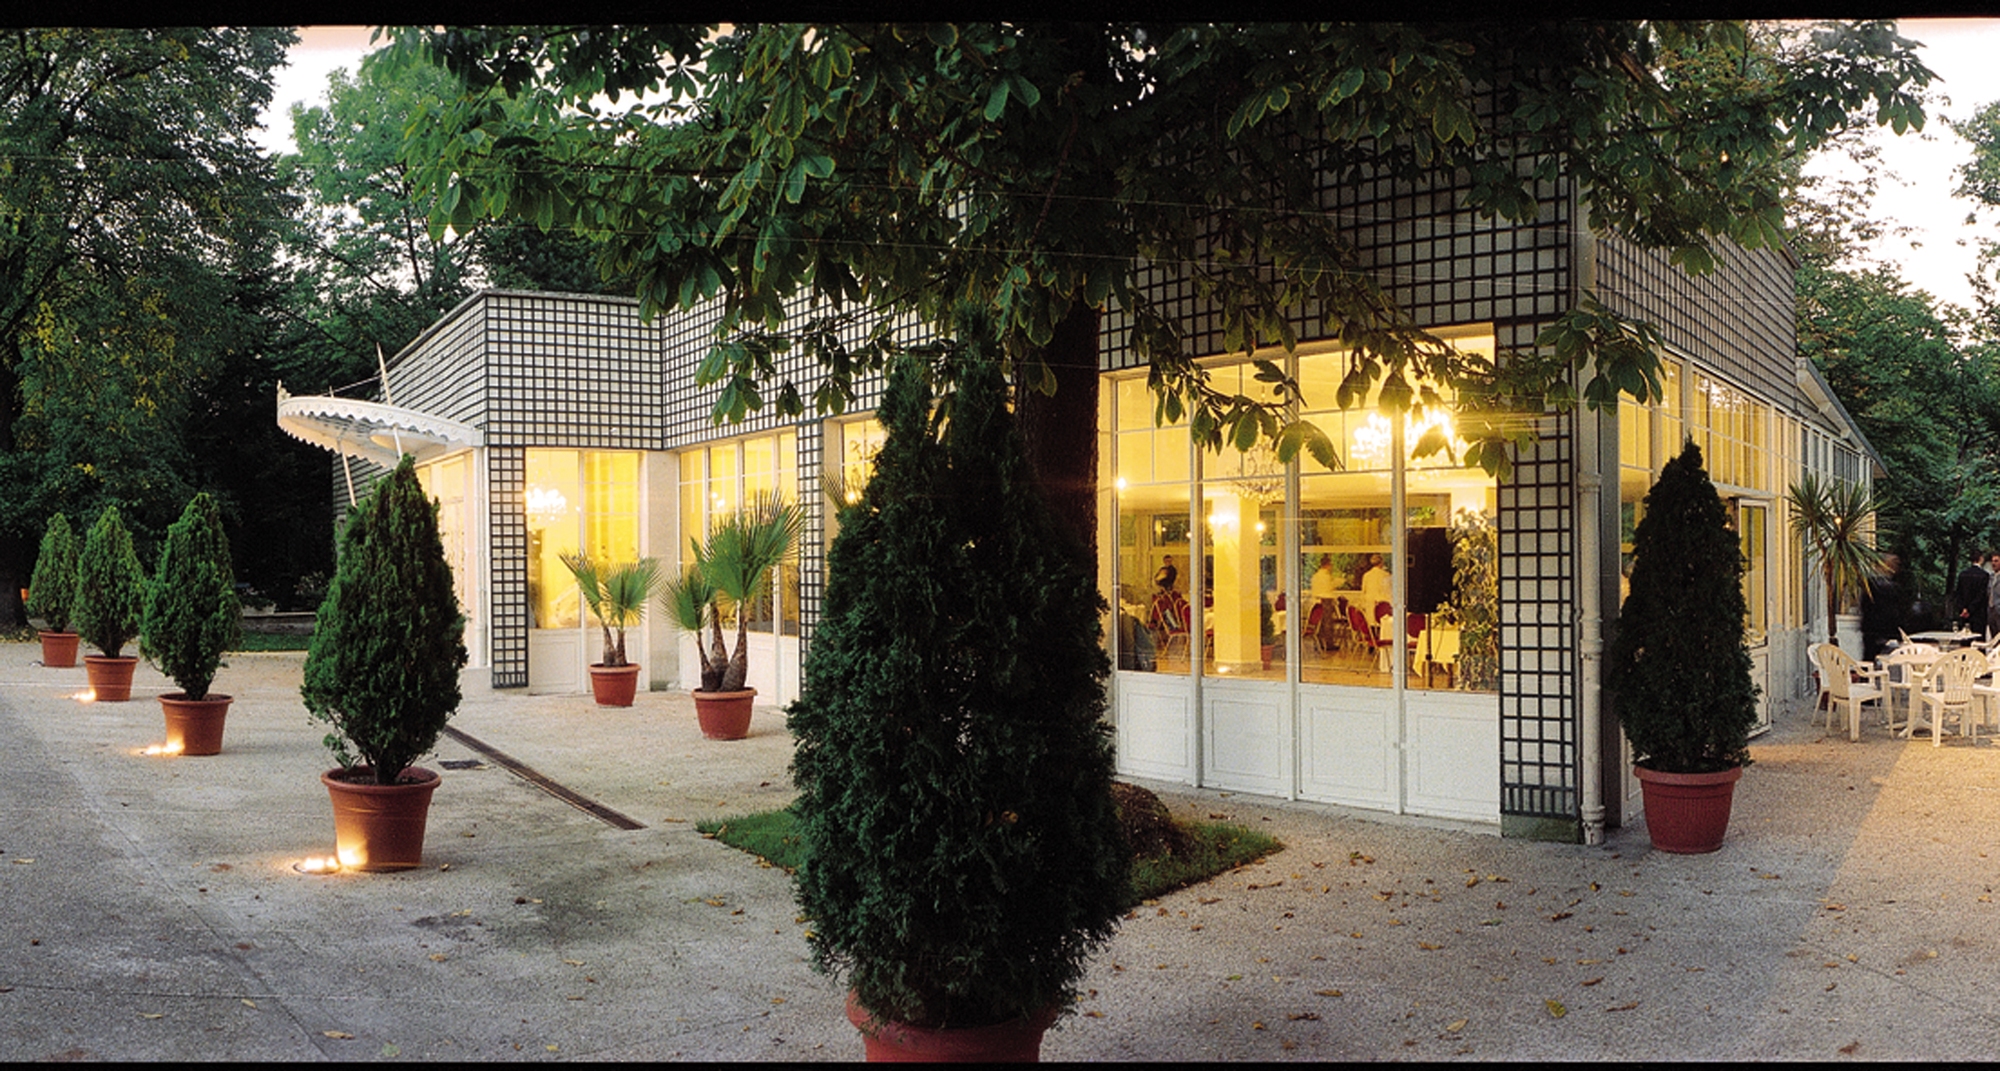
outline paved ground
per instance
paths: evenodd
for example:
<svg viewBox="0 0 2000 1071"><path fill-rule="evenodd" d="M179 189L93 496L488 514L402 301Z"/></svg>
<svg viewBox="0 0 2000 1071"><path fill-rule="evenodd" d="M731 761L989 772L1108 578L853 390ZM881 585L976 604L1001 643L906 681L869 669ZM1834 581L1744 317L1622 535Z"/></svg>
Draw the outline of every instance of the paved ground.
<svg viewBox="0 0 2000 1071"><path fill-rule="evenodd" d="M220 756L169 758L140 753L164 735L156 696L170 685L142 665L131 703L77 703L84 671L40 668L34 645L0 645L0 1060L596 1059L855 1060L862 1050L833 981L810 971L786 876L693 831L692 820L776 807L788 799L788 741L779 711L760 707L747 741L703 741L684 694L644 693L630 710L598 709L586 698L471 693L452 727L644 828L624 829L553 796L461 740L446 739L436 759L485 767L448 771L434 801L424 869L394 875L303 876L291 864L331 850L331 808L316 775L330 764L296 695L300 654L237 655L216 685L237 697ZM1991 1059L2000 1049L2000 911L2000 752L1989 741L1905 744L1874 730L1856 744L1823 735L1796 712L1754 747L1726 847L1698 858L1652 853L1639 824L1594 847L1507 841L1486 833L1149 783L1180 815L1255 824L1289 845L1269 859L1142 907L1092 964L1085 1001L1044 1044L1047 1060Z"/></svg>

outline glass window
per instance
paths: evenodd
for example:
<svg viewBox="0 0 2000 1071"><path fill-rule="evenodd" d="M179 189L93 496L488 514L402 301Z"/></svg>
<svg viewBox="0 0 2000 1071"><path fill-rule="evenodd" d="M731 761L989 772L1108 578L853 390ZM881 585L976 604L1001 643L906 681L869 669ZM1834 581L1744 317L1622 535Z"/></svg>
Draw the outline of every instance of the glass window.
<svg viewBox="0 0 2000 1071"><path fill-rule="evenodd" d="M560 556L582 550L598 562L615 565L639 559L639 453L626 451L587 451L539 448L526 450L526 507L529 539L528 574L531 628L576 628L584 615L580 592Z"/></svg>
<svg viewBox="0 0 2000 1071"><path fill-rule="evenodd" d="M1115 401L1113 488L1115 503L1118 590L1111 601L1117 609L1117 663L1120 669L1189 673L1195 615L1189 595L1195 583L1191 521L1190 442L1186 421L1155 429L1150 395L1143 378L1128 378L1106 384Z"/></svg>
<svg viewBox="0 0 2000 1071"><path fill-rule="evenodd" d="M681 454L680 529L682 533L681 567L693 564L692 544L707 537L713 526L759 493L774 491L790 502L797 502L797 433L786 431L688 449ZM774 629L773 607L778 608L777 623L787 635L797 635L799 618L799 576L796 554L773 572L773 590L763 593L751 606L746 622L751 630L768 632ZM724 616L734 615L734 607L724 605Z"/></svg>

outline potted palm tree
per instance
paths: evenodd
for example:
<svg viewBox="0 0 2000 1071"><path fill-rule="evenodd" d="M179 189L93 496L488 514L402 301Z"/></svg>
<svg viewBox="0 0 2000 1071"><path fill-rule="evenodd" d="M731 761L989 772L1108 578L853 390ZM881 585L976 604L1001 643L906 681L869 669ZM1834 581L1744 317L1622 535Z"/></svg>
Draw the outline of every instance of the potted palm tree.
<svg viewBox="0 0 2000 1071"><path fill-rule="evenodd" d="M143 602L140 651L182 690L160 696L167 732L167 749L194 757L219 753L231 696L209 692L224 653L241 641L241 607L236 591L229 547L214 497L201 491L188 503L179 519L169 527L154 577Z"/></svg>
<svg viewBox="0 0 2000 1071"><path fill-rule="evenodd" d="M122 649L138 635L146 579L117 506L107 505L93 525L78 556L77 581L70 616L80 637L100 652L96 655L85 655L86 674L95 701L129 701L137 657L124 655Z"/></svg>
<svg viewBox="0 0 2000 1071"><path fill-rule="evenodd" d="M461 699L459 672L467 661L463 623L438 528L435 505L425 497L408 455L349 516L341 536L336 572L321 607L304 666L301 694L310 715L333 726L323 741L340 765L321 775L333 803L337 853L342 867L370 871L407 869L420 865L427 813L439 774L413 764L431 749Z"/></svg>
<svg viewBox="0 0 2000 1071"><path fill-rule="evenodd" d="M849 983L848 1011L872 1060L1034 1060L1045 1028L1070 1009L1089 952L1110 937L1129 885L1129 854L1113 803L1099 596L1082 550L1059 529L1029 480L999 372L990 361L968 358L951 404L949 441L939 436L924 366L907 356L893 364L880 416L888 431L873 477L857 503L843 510L830 552L823 613L787 723L796 737L794 810L806 859L795 876L815 967Z"/></svg>
<svg viewBox="0 0 2000 1071"><path fill-rule="evenodd" d="M1881 553L1868 537L1868 525L1879 507L1869 487L1858 482L1822 478L1810 470L1788 488L1791 528L1805 541L1819 564L1827 600L1828 642L1838 645L1840 618L1854 616L1851 612L1870 591L1869 582L1883 558ZM1858 658L1866 656L1859 649L1848 653Z"/></svg>
<svg viewBox="0 0 2000 1071"><path fill-rule="evenodd" d="M1741 585L1744 560L1723 503L1703 467L1700 450L1689 440L1644 498L1645 513L1635 530L1631 584L1606 655L1605 684L1633 751L1650 838L1656 849L1695 854L1719 849L1726 832L1735 783L1750 760L1746 743L1757 716L1757 689L1751 678L1752 663L1745 641L1746 604Z"/></svg>
<svg viewBox="0 0 2000 1071"><path fill-rule="evenodd" d="M628 660L626 652L626 628L641 621L647 604L653 597L661 576L659 562L649 557L605 569L584 553L564 554L560 557L580 587L583 600L600 624L604 642L602 661L590 666L593 695L599 705L629 707L634 702L639 667Z"/></svg>
<svg viewBox="0 0 2000 1071"><path fill-rule="evenodd" d="M661 596L672 620L695 636L701 686L691 692L704 736L716 739L739 739L747 735L756 690L745 685L748 677L747 622L756 600L767 596L771 572L793 553L804 526L804 511L773 491L754 494L743 508L716 525L705 541L692 541L694 565L686 574L665 584ZM722 621L725 600L734 615L736 638L733 653L725 646Z"/></svg>
<svg viewBox="0 0 2000 1071"><path fill-rule="evenodd" d="M79 641L78 634L70 630L71 605L75 594L77 566L77 547L70 523L62 513L55 513L48 521L38 554L26 600L26 610L29 616L41 620L47 627L39 632L43 666L55 668L69 668L75 665Z"/></svg>

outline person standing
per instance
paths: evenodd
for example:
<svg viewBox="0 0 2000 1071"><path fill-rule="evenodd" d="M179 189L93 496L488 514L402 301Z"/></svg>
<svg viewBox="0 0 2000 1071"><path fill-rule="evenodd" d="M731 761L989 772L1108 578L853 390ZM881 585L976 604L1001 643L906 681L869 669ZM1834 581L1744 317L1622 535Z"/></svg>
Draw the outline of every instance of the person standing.
<svg viewBox="0 0 2000 1071"><path fill-rule="evenodd" d="M1990 550L1975 550L1970 562L1957 578L1954 588L1953 623L1957 628L1969 630L1983 626L1991 579L1984 564L1995 553Z"/></svg>
<svg viewBox="0 0 2000 1071"><path fill-rule="evenodd" d="M1385 615L1378 614L1379 606L1392 600L1392 587L1390 574L1385 566L1382 554L1374 553L1369 556L1369 567L1362 576L1359 584L1361 602L1371 621Z"/></svg>
<svg viewBox="0 0 2000 1071"><path fill-rule="evenodd" d="M1861 621L1864 661L1874 661L1884 649L1899 638L1907 620L1908 606L1899 576L1901 561L1898 555L1890 553L1883 556L1877 564L1877 574L1870 578L1867 595L1862 606Z"/></svg>
<svg viewBox="0 0 2000 1071"><path fill-rule="evenodd" d="M1988 598L1986 614L1986 628L1989 634L2000 635L2000 581L1996 581L1993 577L2000 577L2000 551L1991 551L1988 558L1989 579L1988 586Z"/></svg>

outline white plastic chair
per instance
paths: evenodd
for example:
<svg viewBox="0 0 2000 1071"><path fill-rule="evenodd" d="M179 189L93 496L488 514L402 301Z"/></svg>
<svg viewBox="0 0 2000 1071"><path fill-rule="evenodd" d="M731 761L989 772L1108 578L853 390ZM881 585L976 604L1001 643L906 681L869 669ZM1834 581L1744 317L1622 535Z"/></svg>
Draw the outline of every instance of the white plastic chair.
<svg viewBox="0 0 2000 1071"><path fill-rule="evenodd" d="M1909 712L1917 703L1916 693L1922 689L1925 677L1939 653L1937 645L1912 641L1884 654L1876 660L1884 677L1879 683L1888 696L1885 704L1886 722L1892 728L1899 728L1908 720ZM1902 694L1903 719L1896 718L1898 692Z"/></svg>
<svg viewBox="0 0 2000 1071"><path fill-rule="evenodd" d="M1947 718L1957 717L1960 734L1975 739L1978 725L1972 714L1973 688L1976 680L1992 670L1987 658L1976 650L1964 648L1946 654L1933 664L1925 679L1925 687L1917 693L1923 699L1925 719L1931 730L1933 747L1939 746L1943 723ZM1911 736L1916 726L1914 710L1910 724L1902 735Z"/></svg>
<svg viewBox="0 0 2000 1071"><path fill-rule="evenodd" d="M1846 707L1851 741L1859 739L1861 705L1873 701L1880 708L1884 693L1873 681L1857 681L1853 678L1859 673L1872 673L1835 644L1823 643L1817 647L1822 679L1828 689L1830 698L1827 728L1832 728L1832 712Z"/></svg>

